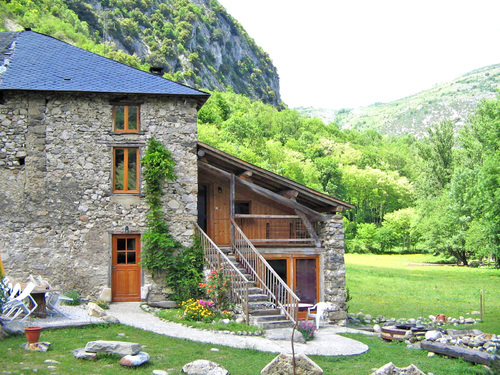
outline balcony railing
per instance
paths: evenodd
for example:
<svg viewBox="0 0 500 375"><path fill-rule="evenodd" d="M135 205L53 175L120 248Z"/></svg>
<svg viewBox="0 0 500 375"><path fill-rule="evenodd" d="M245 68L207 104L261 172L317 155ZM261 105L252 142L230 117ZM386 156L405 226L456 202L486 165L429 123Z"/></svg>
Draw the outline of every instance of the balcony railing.
<svg viewBox="0 0 500 375"><path fill-rule="evenodd" d="M303 221L299 216L293 215L266 215L236 214L235 221L245 234L248 239L255 245L284 245L288 246L293 245L298 246L311 245L315 244L315 240L311 236Z"/></svg>

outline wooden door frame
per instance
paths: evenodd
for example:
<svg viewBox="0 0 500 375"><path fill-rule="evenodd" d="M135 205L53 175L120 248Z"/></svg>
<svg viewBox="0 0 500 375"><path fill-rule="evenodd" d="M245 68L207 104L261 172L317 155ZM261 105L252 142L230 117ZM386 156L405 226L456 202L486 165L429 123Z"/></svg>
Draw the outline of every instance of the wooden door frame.
<svg viewBox="0 0 500 375"><path fill-rule="evenodd" d="M111 287L112 301L141 301L142 274L142 268L139 263L140 263L141 247L141 233L117 233L111 235ZM133 298L124 300L123 298L115 299L116 295L116 288L114 284L114 276L115 268L117 265L117 243L118 239L126 239L128 238L132 238L136 239L136 262L135 264L138 269L139 274L136 285L138 293L138 297Z"/></svg>

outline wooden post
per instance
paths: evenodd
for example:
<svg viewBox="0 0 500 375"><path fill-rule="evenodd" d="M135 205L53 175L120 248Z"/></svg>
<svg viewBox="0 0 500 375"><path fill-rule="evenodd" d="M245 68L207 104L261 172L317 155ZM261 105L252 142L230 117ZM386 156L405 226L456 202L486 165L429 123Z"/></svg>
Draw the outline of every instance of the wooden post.
<svg viewBox="0 0 500 375"><path fill-rule="evenodd" d="M230 178L230 218L232 222L235 218L235 178L234 174L231 173ZM230 239L230 243L233 244L234 242L234 235L235 235L234 231L234 227L231 221L230 227L230 234L231 238Z"/></svg>

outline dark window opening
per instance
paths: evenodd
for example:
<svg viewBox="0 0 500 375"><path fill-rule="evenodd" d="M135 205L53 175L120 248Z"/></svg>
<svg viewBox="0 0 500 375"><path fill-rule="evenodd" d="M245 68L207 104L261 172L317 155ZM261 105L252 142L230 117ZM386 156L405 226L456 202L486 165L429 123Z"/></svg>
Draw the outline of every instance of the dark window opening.
<svg viewBox="0 0 500 375"><path fill-rule="evenodd" d="M250 202L235 202L235 214L250 214Z"/></svg>
<svg viewBox="0 0 500 375"><path fill-rule="evenodd" d="M19 157L18 160L18 162L20 166L24 166L25 164L25 157Z"/></svg>

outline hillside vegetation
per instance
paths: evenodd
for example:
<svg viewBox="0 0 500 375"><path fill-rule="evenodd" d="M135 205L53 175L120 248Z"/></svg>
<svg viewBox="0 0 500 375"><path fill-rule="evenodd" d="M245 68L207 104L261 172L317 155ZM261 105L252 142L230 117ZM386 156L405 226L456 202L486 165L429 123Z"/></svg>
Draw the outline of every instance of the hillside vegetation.
<svg viewBox="0 0 500 375"><path fill-rule="evenodd" d="M309 108L297 108L298 111L309 116L322 118L327 122L335 121L342 128L351 128L361 130L374 129L384 134L412 134L418 137L425 135L426 129L434 124L449 120L453 122L456 128L462 127L469 116L473 114L478 104L484 99L491 99L495 97L499 88L500 74L500 63L472 71L454 80L437 85L429 89L402 99L388 103L377 103L370 106L353 109L342 109L338 110Z"/></svg>
<svg viewBox="0 0 500 375"><path fill-rule="evenodd" d="M268 55L260 48L235 19L231 17L216 0L96 0L91 2L80 0L12 0L0 3L0 29L13 31L28 27L34 30L71 43L80 47L147 71L151 67L163 67L166 78L194 87L212 90L231 90L277 106L281 104L278 74Z"/></svg>

